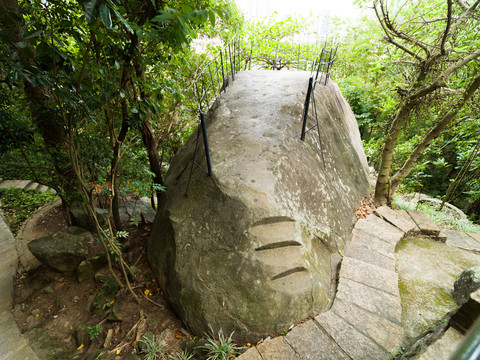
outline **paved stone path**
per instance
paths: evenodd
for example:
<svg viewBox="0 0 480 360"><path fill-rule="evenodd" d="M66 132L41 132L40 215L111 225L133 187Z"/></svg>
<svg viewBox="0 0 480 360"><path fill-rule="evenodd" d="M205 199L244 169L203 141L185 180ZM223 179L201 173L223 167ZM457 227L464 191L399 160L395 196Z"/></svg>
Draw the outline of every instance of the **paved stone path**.
<svg viewBox="0 0 480 360"><path fill-rule="evenodd" d="M39 359L21 335L11 312L13 300L13 288L18 262L16 247L16 240L4 220L0 213L0 308L0 358L3 360L14 360L23 359L34 360Z"/></svg>
<svg viewBox="0 0 480 360"><path fill-rule="evenodd" d="M286 336L281 336L268 340L250 349L237 359L244 360L326 360L347 359L360 360L389 359L401 344L403 336L403 329L401 325L401 302L398 287L398 276L395 270L395 247L404 237L417 234L429 235L449 245L468 250L480 251L480 234L467 234L438 228L424 213L416 211L393 210L387 207L381 207L365 219L359 220L354 227L351 240L342 252L342 260L336 296L332 307L327 311L294 327ZM13 283L18 264L17 242L0 214L0 256L2 260L0 264L0 352L2 360L25 359L39 359L19 332L11 312L12 306ZM40 191L49 191L47 187L29 181L11 180L0 180L0 187L34 188ZM445 337L453 337L458 344L463 338L450 332ZM438 359L437 355L429 356L428 351L421 359ZM431 353L439 354L433 347ZM450 351L454 350L449 341Z"/></svg>
<svg viewBox="0 0 480 360"><path fill-rule="evenodd" d="M352 241L344 248L336 296L331 309L293 328L287 335L274 338L250 349L237 359L244 360L322 360L349 359L358 360L389 359L402 344L403 332L401 321L402 309L398 286L398 276L395 270L395 247L404 237L419 234L428 235L440 241L446 241L448 245L455 246L469 250L480 249L480 237L475 234L465 234L439 229L424 213L417 211L393 210L387 207L381 207L365 219L358 221L354 228ZM455 341L460 342L462 338L457 336ZM422 357L422 359L434 359L434 357Z"/></svg>
<svg viewBox="0 0 480 360"><path fill-rule="evenodd" d="M37 183L29 180L6 180L0 179L0 187L3 188L14 187L22 189L33 189L38 191L43 192L49 191L55 193L55 191L49 187Z"/></svg>

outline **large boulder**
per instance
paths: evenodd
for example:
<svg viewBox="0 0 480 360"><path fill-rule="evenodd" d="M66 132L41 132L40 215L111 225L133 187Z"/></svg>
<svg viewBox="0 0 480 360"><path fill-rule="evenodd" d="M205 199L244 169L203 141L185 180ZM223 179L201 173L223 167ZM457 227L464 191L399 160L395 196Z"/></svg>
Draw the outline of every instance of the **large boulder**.
<svg viewBox="0 0 480 360"><path fill-rule="evenodd" d="M216 331L221 327L226 334L235 331L235 337L251 341L267 335L285 331L290 325L324 310L332 300L332 284L331 255L341 249L349 238L354 220L354 210L370 191L368 169L355 118L335 83L330 80L327 85L317 85L315 94L322 145L316 129L308 133L305 141L300 140L303 108L309 75L302 72L281 72L253 71L236 74L235 81L218 100L216 110L209 114L208 127L213 174L210 178L194 166L187 198L185 194L195 146L196 132L177 154L171 164L166 180L167 190L159 206L149 244L149 257L151 264L166 295L186 324L197 334L206 333L210 324ZM195 160L206 169L202 137ZM310 115L308 129L317 123Z"/></svg>
<svg viewBox="0 0 480 360"><path fill-rule="evenodd" d="M93 241L91 233L84 229L72 226L63 231L58 232L32 241L28 243L28 248L39 261L59 271L64 272L74 271L77 267L88 255L88 248L87 243Z"/></svg>

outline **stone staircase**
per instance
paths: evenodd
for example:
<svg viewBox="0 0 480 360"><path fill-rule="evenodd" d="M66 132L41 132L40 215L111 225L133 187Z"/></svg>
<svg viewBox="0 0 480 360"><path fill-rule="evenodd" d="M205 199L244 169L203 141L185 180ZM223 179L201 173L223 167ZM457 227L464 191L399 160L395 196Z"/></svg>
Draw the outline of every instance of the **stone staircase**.
<svg viewBox="0 0 480 360"><path fill-rule="evenodd" d="M401 321L401 301L398 288L398 276L395 270L395 247L404 237L417 234L422 234L434 237L448 245L468 250L480 251L480 234L466 234L448 230L440 230L424 213L416 211L393 210L387 207L380 207L372 214L356 223L352 233L352 239L341 252L342 259L336 296L332 307L327 311L294 327L288 334L265 341L251 348L239 357L240 360L325 360L348 359L359 360L388 359L402 346L403 332ZM18 265L17 242L0 214L0 257L5 260L0 264L0 352L2 360L27 359L35 360L39 359L19 331L11 312L12 306L13 284ZM446 354L443 345L447 339L450 350L464 338L458 334L446 331L445 340L432 345L430 350L422 355L421 360L435 359L440 360L439 354ZM54 191L47 187L30 181L14 180L0 180L0 187L33 188L40 191Z"/></svg>
<svg viewBox="0 0 480 360"><path fill-rule="evenodd" d="M393 210L387 207L381 207L365 219L359 220L354 227L352 239L342 252L343 257L340 270L336 297L332 306L329 310L296 326L285 336L276 337L251 348L238 358L242 360L321 360L352 359L356 360L389 359L402 346L403 330L401 322L402 310L398 286L398 276L395 270L395 247L404 237L419 234L428 235L452 245L470 249L480 249L480 238L475 234L463 234L447 231L441 231L423 212L415 211ZM462 341L457 335L456 341ZM462 243L457 238L462 237Z"/></svg>
<svg viewBox="0 0 480 360"><path fill-rule="evenodd" d="M0 263L0 358L3 360L16 360L21 359L36 360L39 359L21 335L11 312L12 308L14 279L16 274L18 262L16 247L16 240L10 231L1 214L0 215L0 257L2 260Z"/></svg>
<svg viewBox="0 0 480 360"><path fill-rule="evenodd" d="M47 186L28 180L6 180L0 179L0 188L5 188L14 187L22 189L33 189L42 192L51 191L49 192L55 193L55 190L54 190Z"/></svg>

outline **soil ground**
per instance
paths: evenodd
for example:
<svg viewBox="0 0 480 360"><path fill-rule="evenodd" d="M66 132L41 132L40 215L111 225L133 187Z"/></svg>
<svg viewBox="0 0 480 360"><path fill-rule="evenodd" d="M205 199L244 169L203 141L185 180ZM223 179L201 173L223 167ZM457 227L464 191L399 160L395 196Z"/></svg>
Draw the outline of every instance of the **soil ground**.
<svg viewBox="0 0 480 360"><path fill-rule="evenodd" d="M115 355L115 359L122 359L136 348L141 335L150 331L165 342L168 353L175 353L180 350L185 341L192 338L168 304L157 284L149 265L146 252L148 239L150 232L150 225L141 224L123 229L129 233L128 240L131 246L123 251L128 263L140 269L131 285L139 299L139 304L127 289L117 289L112 279L105 282L110 276L107 266L98 272L96 276L79 283L75 273L60 273L43 265L27 273L19 274L16 280L14 314L19 328L23 334L34 328L42 328L66 345L66 350L79 350L74 352L83 354L78 358L85 358L96 350L103 348L107 334L112 332L112 338L105 344L105 348ZM35 231L47 234L61 230L66 226L62 218L60 209L56 207L48 213L37 223ZM75 338L76 328L83 324L88 326L101 325L101 333L91 341L86 337L83 345ZM96 241L90 246L89 257L103 251L101 244ZM121 318L112 321L112 314L117 315Z"/></svg>

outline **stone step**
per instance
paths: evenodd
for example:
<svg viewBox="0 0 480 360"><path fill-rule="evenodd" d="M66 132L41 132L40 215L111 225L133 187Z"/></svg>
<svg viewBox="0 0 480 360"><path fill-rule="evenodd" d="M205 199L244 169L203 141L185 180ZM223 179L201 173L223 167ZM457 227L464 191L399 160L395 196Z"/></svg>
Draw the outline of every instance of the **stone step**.
<svg viewBox="0 0 480 360"><path fill-rule="evenodd" d="M17 180L4 180L0 183L0 187L5 188L16 187L19 181Z"/></svg>
<svg viewBox="0 0 480 360"><path fill-rule="evenodd" d="M261 355L262 360L302 360L295 352L285 341L283 336L280 336L264 342L257 346L257 350Z"/></svg>
<svg viewBox="0 0 480 360"><path fill-rule="evenodd" d="M346 248L343 252L344 257L348 257L362 261L382 268L387 270L394 271L396 264L395 258L384 255L365 246L360 244L351 242Z"/></svg>
<svg viewBox="0 0 480 360"><path fill-rule="evenodd" d="M438 236L441 230L424 212L415 210L408 210L407 212L412 219L417 225L419 229L421 234L433 236Z"/></svg>
<svg viewBox="0 0 480 360"><path fill-rule="evenodd" d="M465 233L469 236L479 243L480 243L480 233Z"/></svg>
<svg viewBox="0 0 480 360"><path fill-rule="evenodd" d="M358 306L375 314L399 325L401 324L401 301L399 297L388 293L365 285L361 283L344 278L340 278L335 301L340 299Z"/></svg>
<svg viewBox="0 0 480 360"><path fill-rule="evenodd" d="M355 224L355 229L361 230L378 238L395 246L404 236L405 233L396 227L388 223L374 214L369 214L366 219L361 219Z"/></svg>
<svg viewBox="0 0 480 360"><path fill-rule="evenodd" d="M353 359L384 360L390 358L390 353L371 339L341 318L332 311L328 311L315 317L315 321L319 323L345 353Z"/></svg>
<svg viewBox="0 0 480 360"><path fill-rule="evenodd" d="M467 250L472 251L480 251L480 243L478 242L472 237L465 233L458 232L451 230L447 229L443 229L439 235L441 237L446 237L446 243L447 245Z"/></svg>
<svg viewBox="0 0 480 360"><path fill-rule="evenodd" d="M256 347L253 347L249 349L244 353L237 357L236 358L236 359L243 360L262 360L262 358L258 351Z"/></svg>
<svg viewBox="0 0 480 360"><path fill-rule="evenodd" d="M393 225L402 231L407 235L409 235L419 231L419 228L409 215L405 210L394 210L387 206L382 206L374 210L375 214L389 223Z"/></svg>
<svg viewBox="0 0 480 360"><path fill-rule="evenodd" d="M355 227L352 232L352 237L351 244L361 245L366 247L379 253L387 257L394 259L393 255L395 250L395 245L384 241L375 236L370 233Z"/></svg>
<svg viewBox="0 0 480 360"><path fill-rule="evenodd" d="M463 335L452 327L450 327L439 339L427 348L427 350L415 358L417 360L449 360L456 348L460 345L464 338L464 335Z"/></svg>
<svg viewBox="0 0 480 360"><path fill-rule="evenodd" d="M404 332L402 327L376 314L362 308L352 303L349 303L339 299L337 299L331 309L336 314L355 328L358 329L385 349L389 353L394 353L397 347L401 347Z"/></svg>
<svg viewBox="0 0 480 360"><path fill-rule="evenodd" d="M341 264L340 279L344 278L352 280L388 293L396 296L400 296L398 288L398 276L396 272L383 269L374 265L368 264L362 261L354 259L345 256Z"/></svg>
<svg viewBox="0 0 480 360"><path fill-rule="evenodd" d="M286 342L290 345L301 358L307 360L326 360L349 359L349 357L327 333L323 328L319 327L317 323L312 320L310 320L297 326L290 331L285 338Z"/></svg>

